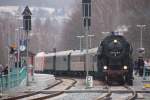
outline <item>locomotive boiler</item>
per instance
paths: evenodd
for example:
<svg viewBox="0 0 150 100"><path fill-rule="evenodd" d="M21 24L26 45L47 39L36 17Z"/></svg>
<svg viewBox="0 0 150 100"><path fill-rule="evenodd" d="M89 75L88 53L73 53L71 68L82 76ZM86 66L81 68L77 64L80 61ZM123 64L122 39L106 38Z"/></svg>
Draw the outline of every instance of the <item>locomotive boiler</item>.
<svg viewBox="0 0 150 100"><path fill-rule="evenodd" d="M127 83L128 85L132 85L133 83L133 77L132 72L133 74L132 57L132 48L128 41L122 36L118 35L111 35L104 38L104 39L100 44L98 47L97 56L97 63L98 73L99 79L104 81L108 83L110 85L115 82L116 83L123 84Z"/></svg>

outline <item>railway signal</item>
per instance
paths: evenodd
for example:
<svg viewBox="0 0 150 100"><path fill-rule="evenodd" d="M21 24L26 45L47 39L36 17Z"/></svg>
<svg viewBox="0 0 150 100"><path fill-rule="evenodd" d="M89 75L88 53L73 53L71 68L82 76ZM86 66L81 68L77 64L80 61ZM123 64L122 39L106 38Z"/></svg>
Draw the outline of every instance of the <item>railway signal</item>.
<svg viewBox="0 0 150 100"><path fill-rule="evenodd" d="M83 23L84 27L88 27L88 29L91 25L91 17L90 19L91 15L91 0L82 0L82 11L83 19Z"/></svg>
<svg viewBox="0 0 150 100"><path fill-rule="evenodd" d="M29 46L29 40L28 42L29 38L28 40L29 31L31 31L31 16L32 14L28 6L26 6L22 14L23 16L23 28L26 33L26 37L27 43L26 42L27 46L27 49L26 47L27 53L26 51L27 55L26 57L27 63L27 81L26 85L29 86L29 78L28 74L29 72L28 71L29 61L28 57L29 59L28 54L29 49L28 51L29 47L28 44Z"/></svg>
<svg viewBox="0 0 150 100"><path fill-rule="evenodd" d="M89 74L89 70L88 66L89 64L88 63L89 61L88 48L89 50L88 46L89 48L88 43L88 36L91 24L91 0L82 0L82 11L83 23L85 34L86 44L85 42L86 52L86 65L85 63L86 67L86 80L88 78ZM86 82L86 87L88 88L89 87L88 82L87 80Z"/></svg>
<svg viewBox="0 0 150 100"><path fill-rule="evenodd" d="M31 16L32 14L28 6L26 6L22 14L23 16L23 27L25 31L31 31Z"/></svg>

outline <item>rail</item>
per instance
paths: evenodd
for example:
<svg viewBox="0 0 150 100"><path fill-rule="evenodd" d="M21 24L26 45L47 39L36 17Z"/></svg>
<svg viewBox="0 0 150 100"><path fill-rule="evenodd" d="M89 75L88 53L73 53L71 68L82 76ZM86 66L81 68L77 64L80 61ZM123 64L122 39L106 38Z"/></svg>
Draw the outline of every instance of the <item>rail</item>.
<svg viewBox="0 0 150 100"><path fill-rule="evenodd" d="M127 97L126 100L135 100L137 97L137 92L133 89L128 86L125 85L124 87L131 91L132 95Z"/></svg>
<svg viewBox="0 0 150 100"><path fill-rule="evenodd" d="M112 93L112 91L111 91L109 86L106 86L107 92L106 94L102 95L95 99L98 100L104 100L108 99L109 100Z"/></svg>
<svg viewBox="0 0 150 100"><path fill-rule="evenodd" d="M5 100L12 100L21 99L19 100L24 99L22 100L26 99L29 100L27 99L34 100L41 100L50 98L60 95L64 93L64 90L65 90L67 90L71 88L71 87L75 85L73 84L76 84L76 80L72 79L70 79L68 80L73 81L65 87L63 91L62 89L62 91L60 91L52 92L48 93L40 91L33 92L25 95L19 96L8 98ZM59 82L43 90L46 90L44 91L50 90L51 91L51 89L58 87L60 86L58 85L64 84L65 80L64 82L63 80L59 78L56 80L61 80ZM67 79L68 78L65 78L63 79Z"/></svg>

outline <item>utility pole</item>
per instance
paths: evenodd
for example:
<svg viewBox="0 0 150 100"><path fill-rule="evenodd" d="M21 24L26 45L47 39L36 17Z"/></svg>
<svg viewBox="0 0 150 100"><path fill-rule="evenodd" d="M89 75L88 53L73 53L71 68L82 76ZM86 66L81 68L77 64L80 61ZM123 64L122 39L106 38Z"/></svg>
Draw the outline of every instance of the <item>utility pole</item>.
<svg viewBox="0 0 150 100"><path fill-rule="evenodd" d="M137 25L137 27L139 27L141 31L140 34L140 48L143 48L143 43L141 42L143 42L142 38L143 40L143 32L142 31L145 26L146 28L146 25Z"/></svg>
<svg viewBox="0 0 150 100"><path fill-rule="evenodd" d="M82 39L86 36L80 35L82 36L75 36L80 39L80 51L82 51Z"/></svg>
<svg viewBox="0 0 150 100"><path fill-rule="evenodd" d="M7 75L8 79L8 87L7 85L8 89L11 87L10 84L11 80L10 75L10 54L11 56L10 51L10 35L8 31L7 36L7 40L8 52L8 66L7 64L8 68L8 77Z"/></svg>
<svg viewBox="0 0 150 100"><path fill-rule="evenodd" d="M10 82L11 82L10 73L10 66L11 68L10 61L10 55L11 57L10 50L10 32L8 32L7 35L7 40L8 52L8 66L7 64L8 68L8 77L7 75L8 79L8 84L7 85L8 89L11 87ZM10 30L10 27L8 25L8 30Z"/></svg>

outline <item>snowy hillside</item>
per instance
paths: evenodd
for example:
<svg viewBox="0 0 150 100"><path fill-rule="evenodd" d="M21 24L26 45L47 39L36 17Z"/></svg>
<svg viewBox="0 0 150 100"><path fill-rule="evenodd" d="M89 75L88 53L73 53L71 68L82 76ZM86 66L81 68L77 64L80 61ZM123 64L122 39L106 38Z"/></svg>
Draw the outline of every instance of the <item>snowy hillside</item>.
<svg viewBox="0 0 150 100"><path fill-rule="evenodd" d="M72 10L68 11L63 8L56 8L40 7L29 7L32 13L33 19L36 17L41 18L39 19L44 20L49 17L51 20L58 20L60 22L64 20L70 19L69 18L70 13L71 15L71 11ZM0 6L0 15L2 15L6 13L8 13L12 15L13 16L17 16L19 15L20 17L25 7L21 6Z"/></svg>

